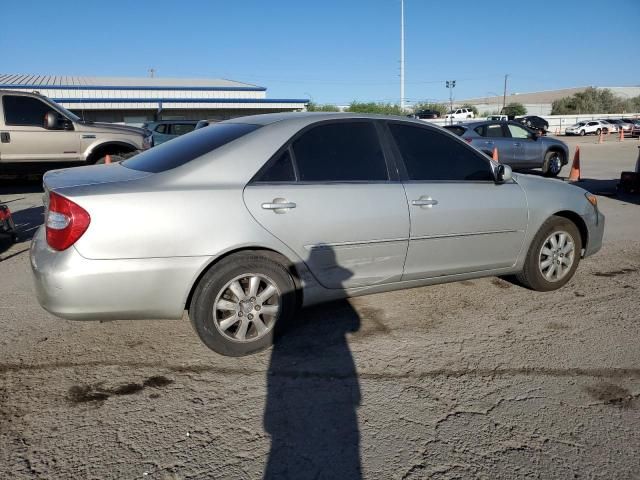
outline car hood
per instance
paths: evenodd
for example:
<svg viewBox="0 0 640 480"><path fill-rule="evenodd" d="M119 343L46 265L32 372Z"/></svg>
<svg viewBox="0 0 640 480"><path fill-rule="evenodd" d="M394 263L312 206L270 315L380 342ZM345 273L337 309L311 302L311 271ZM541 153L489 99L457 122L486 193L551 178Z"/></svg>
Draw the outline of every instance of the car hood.
<svg viewBox="0 0 640 480"><path fill-rule="evenodd" d="M85 132L93 132L114 133L144 135L146 130L138 127L102 122L90 122L86 123L80 123L80 131Z"/></svg>

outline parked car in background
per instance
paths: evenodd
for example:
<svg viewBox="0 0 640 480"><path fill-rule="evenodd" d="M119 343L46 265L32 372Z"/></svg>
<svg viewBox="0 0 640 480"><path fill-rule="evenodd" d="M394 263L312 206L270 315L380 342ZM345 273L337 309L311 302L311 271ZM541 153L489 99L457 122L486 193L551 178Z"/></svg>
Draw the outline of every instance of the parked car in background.
<svg viewBox="0 0 640 480"><path fill-rule="evenodd" d="M422 119L435 119L440 117L440 112L439 112L435 110L427 109L423 109L425 110L419 110L410 115L406 115L411 118Z"/></svg>
<svg viewBox="0 0 640 480"><path fill-rule="evenodd" d="M569 127L565 130L565 134L569 136L572 135L578 135L582 136L592 134L599 135L607 126L598 120L593 120L591 121L587 121L579 122L573 126Z"/></svg>
<svg viewBox="0 0 640 480"><path fill-rule="evenodd" d="M533 131L514 121L505 122L481 121L443 127L461 137L468 143L491 157L494 148L498 149L499 161L510 165L514 170L540 168L546 176L557 176L564 165L568 164L569 152L568 146L562 141L549 137L541 137L537 132Z"/></svg>
<svg viewBox="0 0 640 480"><path fill-rule="evenodd" d="M630 134L628 135L632 135L633 128L635 123L634 119L628 118L620 118L622 119L618 119L623 123L621 125L625 135Z"/></svg>
<svg viewBox="0 0 640 480"><path fill-rule="evenodd" d="M397 117L306 112L252 116L227 121L201 129L118 164L54 171L44 176L46 223L35 235L29 254L39 303L57 316L78 320L167 318L180 319L186 309L196 332L208 347L224 355L241 356L265 349L299 307L353 296L487 276L515 274L521 283L536 291L558 290L572 278L582 257L592 255L601 248L605 222L594 196L576 186L528 175L513 175L509 166L496 163L461 139L429 123Z"/></svg>
<svg viewBox="0 0 640 480"><path fill-rule="evenodd" d="M474 118L475 116L471 108L460 108L452 110L443 117L449 119L465 119Z"/></svg>
<svg viewBox="0 0 640 480"><path fill-rule="evenodd" d="M640 119L635 119L633 124L632 127L631 133L632 137L639 137L640 135Z"/></svg>
<svg viewBox="0 0 640 480"><path fill-rule="evenodd" d="M152 132L154 146L158 145L190 132L194 130L198 121L194 120L162 120L158 121L148 122L142 126Z"/></svg>
<svg viewBox="0 0 640 480"><path fill-rule="evenodd" d="M507 115L491 115L487 117L487 120L496 121L508 121L509 119Z"/></svg>
<svg viewBox="0 0 640 480"><path fill-rule="evenodd" d="M0 90L0 163L8 169L29 164L65 163L90 164L103 162L106 155L118 155L146 149L151 145L151 137L148 131L135 127L105 123L86 121L44 96L36 93L21 92L10 90Z"/></svg>
<svg viewBox="0 0 640 480"><path fill-rule="evenodd" d="M544 134L548 133L549 127L549 123L543 118L538 116L531 115L515 118L515 121L520 123L533 130L540 131Z"/></svg>
<svg viewBox="0 0 640 480"><path fill-rule="evenodd" d="M621 119L608 119L607 118L608 122L615 124L618 128L618 132L622 131L624 135L630 134L632 129L632 125L626 122Z"/></svg>
<svg viewBox="0 0 640 480"><path fill-rule="evenodd" d="M603 126L606 130L605 134L606 133L618 133L619 129L618 125L614 122L610 122L609 119L601 119L599 120L603 125Z"/></svg>

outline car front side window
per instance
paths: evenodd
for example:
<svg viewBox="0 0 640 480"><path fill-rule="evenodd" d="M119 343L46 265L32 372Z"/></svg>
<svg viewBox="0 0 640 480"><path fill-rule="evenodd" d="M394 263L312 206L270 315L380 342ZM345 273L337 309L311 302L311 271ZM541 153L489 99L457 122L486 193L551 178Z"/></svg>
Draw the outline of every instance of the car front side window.
<svg viewBox="0 0 640 480"><path fill-rule="evenodd" d="M2 97L5 120L6 125L23 126L31 126L44 127L44 119L46 114L53 111L50 106L36 98L14 95L6 95Z"/></svg>
<svg viewBox="0 0 640 480"><path fill-rule="evenodd" d="M430 129L393 123L388 126L406 167L408 179L414 181L495 181L489 162L479 153L447 135Z"/></svg>
<svg viewBox="0 0 640 480"><path fill-rule="evenodd" d="M522 139L526 139L531 137L528 131L523 128L516 125L508 124L508 129L510 133L512 138Z"/></svg>

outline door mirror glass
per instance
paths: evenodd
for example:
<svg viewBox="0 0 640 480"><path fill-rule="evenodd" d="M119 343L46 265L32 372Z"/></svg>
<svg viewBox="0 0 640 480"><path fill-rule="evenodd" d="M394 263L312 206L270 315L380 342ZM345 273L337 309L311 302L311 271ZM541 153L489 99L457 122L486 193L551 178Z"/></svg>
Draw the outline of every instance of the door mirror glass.
<svg viewBox="0 0 640 480"><path fill-rule="evenodd" d="M510 166L502 164L499 164L496 168L496 181L499 183L504 183L510 181L512 178L512 170Z"/></svg>
<svg viewBox="0 0 640 480"><path fill-rule="evenodd" d="M54 111L50 111L45 114L44 121L44 128L49 130L58 129L59 127L59 123L58 116Z"/></svg>

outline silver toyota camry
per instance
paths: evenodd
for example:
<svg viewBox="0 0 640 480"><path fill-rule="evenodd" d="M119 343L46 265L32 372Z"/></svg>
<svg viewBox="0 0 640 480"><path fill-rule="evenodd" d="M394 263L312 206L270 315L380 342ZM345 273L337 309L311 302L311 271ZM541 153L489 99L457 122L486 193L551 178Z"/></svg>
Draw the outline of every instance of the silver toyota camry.
<svg viewBox="0 0 640 480"><path fill-rule="evenodd" d="M63 318L85 320L160 318L180 319L186 309L198 335L207 346L224 355L242 356L270 346L279 328L294 317L299 307L339 298L494 275L516 275L521 284L541 292L560 288L572 278L581 259L600 250L605 223L594 196L577 186L533 176L512 174L509 166L492 162L487 156L449 132L417 120L352 114L291 113L242 117L200 129L117 164L81 167L45 174L46 222L32 241L31 260L39 302L48 311Z"/></svg>

